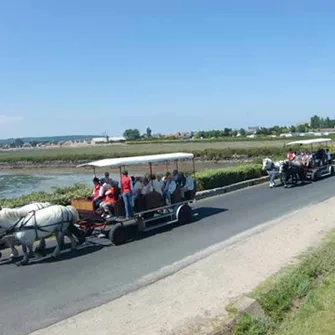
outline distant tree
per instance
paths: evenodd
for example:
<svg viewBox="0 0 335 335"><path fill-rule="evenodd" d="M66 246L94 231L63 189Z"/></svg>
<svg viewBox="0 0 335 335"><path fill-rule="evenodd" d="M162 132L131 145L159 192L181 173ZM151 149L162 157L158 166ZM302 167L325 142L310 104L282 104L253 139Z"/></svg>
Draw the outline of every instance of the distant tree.
<svg viewBox="0 0 335 335"><path fill-rule="evenodd" d="M223 135L222 133L223 137L225 137L231 136L232 129L230 128L224 128Z"/></svg>
<svg viewBox="0 0 335 335"><path fill-rule="evenodd" d="M332 123L329 117L328 117L324 120L324 124L325 128L331 128L332 127Z"/></svg>
<svg viewBox="0 0 335 335"><path fill-rule="evenodd" d="M19 138L18 138L14 140L11 146L14 147L19 148L17 147L22 147L24 144L23 140Z"/></svg>
<svg viewBox="0 0 335 335"><path fill-rule="evenodd" d="M124 132L123 136L128 140L136 140L141 138L141 135L139 130L137 129L126 129Z"/></svg>
<svg viewBox="0 0 335 335"><path fill-rule="evenodd" d="M271 134L271 132L269 128L262 127L260 128L256 131L257 136L258 135L263 136L267 136Z"/></svg>
<svg viewBox="0 0 335 335"><path fill-rule="evenodd" d="M274 126L270 128L270 135L280 135L282 131L282 127L276 126Z"/></svg>
<svg viewBox="0 0 335 335"><path fill-rule="evenodd" d="M242 136L246 136L247 132L244 128L241 128L239 131L240 135Z"/></svg>
<svg viewBox="0 0 335 335"><path fill-rule="evenodd" d="M152 131L150 127L149 126L146 130L146 136L147 138L151 138L152 136Z"/></svg>
<svg viewBox="0 0 335 335"><path fill-rule="evenodd" d="M307 128L306 130L306 125L305 124L301 124L299 125L298 125L296 129L298 131L296 132L302 133L306 132Z"/></svg>
<svg viewBox="0 0 335 335"><path fill-rule="evenodd" d="M321 127L321 121L319 116L315 115L311 117L310 121L310 125L312 129L317 129Z"/></svg>
<svg viewBox="0 0 335 335"><path fill-rule="evenodd" d="M290 132L293 133L297 132L297 130L295 126L293 124L290 128Z"/></svg>

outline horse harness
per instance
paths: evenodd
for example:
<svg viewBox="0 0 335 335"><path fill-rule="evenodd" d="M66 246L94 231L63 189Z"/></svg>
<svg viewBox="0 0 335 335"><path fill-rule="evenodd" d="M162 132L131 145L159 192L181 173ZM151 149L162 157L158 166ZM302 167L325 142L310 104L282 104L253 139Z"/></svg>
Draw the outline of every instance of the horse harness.
<svg viewBox="0 0 335 335"><path fill-rule="evenodd" d="M64 209L62 207L62 220L58 222L46 225L42 227L37 224L36 217L36 210L34 210L30 212L25 216L24 217L20 217L19 219L13 226L6 230L5 234L2 236L15 233L27 230L34 230L35 232L35 238L37 241L38 237L38 232L42 232L49 233L49 231L43 228L54 226L57 225L61 225L61 229L59 230L63 230L63 224L70 222L73 218L73 214L65 208L65 212L64 214ZM34 222L34 226L26 226L33 217ZM26 217L30 214L28 218Z"/></svg>

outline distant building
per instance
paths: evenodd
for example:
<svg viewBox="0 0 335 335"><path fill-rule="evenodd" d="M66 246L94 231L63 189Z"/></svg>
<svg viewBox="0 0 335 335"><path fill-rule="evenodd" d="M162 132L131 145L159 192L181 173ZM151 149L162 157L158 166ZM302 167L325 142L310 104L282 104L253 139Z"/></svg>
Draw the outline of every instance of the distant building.
<svg viewBox="0 0 335 335"><path fill-rule="evenodd" d="M23 148L32 148L32 147L31 143L27 142L23 144Z"/></svg>
<svg viewBox="0 0 335 335"><path fill-rule="evenodd" d="M259 126L253 127L251 127L249 126L247 131L251 133L254 133L258 131L259 129L260 131L260 127Z"/></svg>
<svg viewBox="0 0 335 335"><path fill-rule="evenodd" d="M103 143L107 143L107 141L106 137L101 137L97 138L92 138L91 142L92 144Z"/></svg>
<svg viewBox="0 0 335 335"><path fill-rule="evenodd" d="M127 139L124 137L110 137L109 140L111 142L117 142L124 141Z"/></svg>

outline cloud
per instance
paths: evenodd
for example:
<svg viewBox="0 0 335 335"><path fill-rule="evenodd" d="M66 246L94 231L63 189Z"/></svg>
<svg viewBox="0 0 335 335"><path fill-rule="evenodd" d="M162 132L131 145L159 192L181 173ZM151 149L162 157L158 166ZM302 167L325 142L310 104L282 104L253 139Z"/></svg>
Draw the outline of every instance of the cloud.
<svg viewBox="0 0 335 335"><path fill-rule="evenodd" d="M19 122L23 120L23 117L19 116L8 116L0 114L0 124L4 124L11 123Z"/></svg>

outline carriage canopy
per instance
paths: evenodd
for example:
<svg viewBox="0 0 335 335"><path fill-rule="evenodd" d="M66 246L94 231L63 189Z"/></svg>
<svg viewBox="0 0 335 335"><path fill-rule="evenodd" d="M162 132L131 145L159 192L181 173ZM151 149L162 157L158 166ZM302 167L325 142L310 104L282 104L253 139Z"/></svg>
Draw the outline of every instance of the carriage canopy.
<svg viewBox="0 0 335 335"><path fill-rule="evenodd" d="M303 140L295 141L288 143L284 144L287 146L296 145L311 145L321 143L329 143L333 140L330 138L319 138L317 139L313 139Z"/></svg>
<svg viewBox="0 0 335 335"><path fill-rule="evenodd" d="M169 153L167 154L148 155L142 156L124 157L108 159L104 159L83 164L78 165L77 167L90 167L95 168L110 167L119 168L123 166L134 165L147 164L158 163L162 163L170 161L174 161L192 159L195 157L192 153Z"/></svg>

